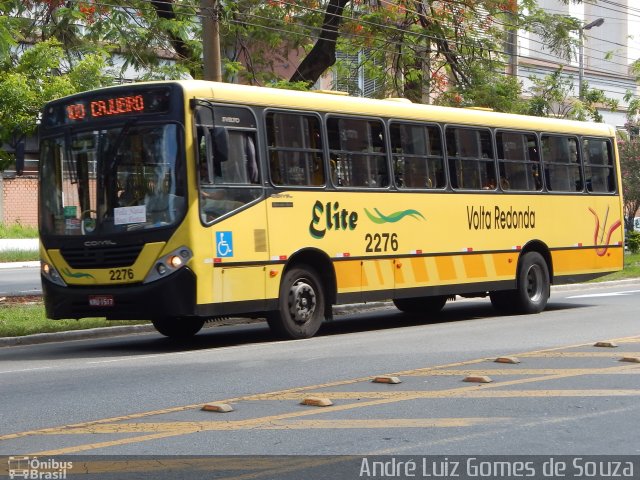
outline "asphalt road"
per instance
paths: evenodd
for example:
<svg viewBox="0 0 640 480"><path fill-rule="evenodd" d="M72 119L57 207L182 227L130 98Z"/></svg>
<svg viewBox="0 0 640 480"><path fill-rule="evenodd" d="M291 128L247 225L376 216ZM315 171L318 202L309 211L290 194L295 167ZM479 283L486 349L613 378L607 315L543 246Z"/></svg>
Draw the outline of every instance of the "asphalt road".
<svg viewBox="0 0 640 480"><path fill-rule="evenodd" d="M0 348L0 455L184 455L269 455L387 455L640 455L637 427L640 422L640 363L620 359L640 360L640 282L554 292L548 309L540 315L496 317L487 299L463 300L448 304L435 323L388 308L342 316L322 329L319 336L308 340L277 342L263 324L208 328L191 341L177 344L155 334ZM245 478L303 478L272 463L269 473ZM202 405L214 402L230 405L234 411L227 413L201 411ZM329 398L334 405L323 407L300 404L309 397ZM373 378L384 374L400 378L400 384L372 383ZM495 363L497 357L514 357L520 363ZM614 341L617 347L595 347L596 341ZM491 383L464 382L466 377L478 377ZM141 470L157 474L156 468L148 465Z"/></svg>
<svg viewBox="0 0 640 480"><path fill-rule="evenodd" d="M40 279L40 273L39 266L35 266L38 262L29 262L24 264L25 266L14 267L15 264L0 264L0 296L15 295L36 295L42 293Z"/></svg>

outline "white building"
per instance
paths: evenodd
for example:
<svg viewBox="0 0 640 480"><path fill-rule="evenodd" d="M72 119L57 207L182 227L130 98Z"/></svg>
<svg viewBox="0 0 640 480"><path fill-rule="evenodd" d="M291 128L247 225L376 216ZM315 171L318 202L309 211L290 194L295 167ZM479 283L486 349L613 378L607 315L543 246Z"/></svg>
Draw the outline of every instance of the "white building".
<svg viewBox="0 0 640 480"><path fill-rule="evenodd" d="M579 77L582 70L584 81L588 82L589 88L603 90L606 96L619 101L619 108L617 112L601 109L605 122L618 126L624 125L626 118L626 104L623 98L628 91L638 94L638 86L634 76L630 72L630 64L640 58L640 8L637 8L637 0L617 0L613 2L601 2L597 4L585 3L578 5L567 5L559 0L538 0L538 5L549 13L572 16L581 20L584 28L582 69L579 59L579 50L575 51L570 62L551 53L544 38L520 32L518 37L519 75L525 86L525 91L531 84L529 76L544 76L563 66L565 75L573 80L575 97L579 95ZM631 3L635 3L636 7L630 8Z"/></svg>

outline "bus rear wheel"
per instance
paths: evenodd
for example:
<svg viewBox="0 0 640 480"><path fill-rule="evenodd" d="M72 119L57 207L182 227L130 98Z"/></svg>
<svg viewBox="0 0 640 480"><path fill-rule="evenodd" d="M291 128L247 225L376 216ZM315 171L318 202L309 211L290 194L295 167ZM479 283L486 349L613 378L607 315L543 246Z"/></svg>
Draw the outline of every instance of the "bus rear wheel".
<svg viewBox="0 0 640 480"><path fill-rule="evenodd" d="M152 320L153 325L159 333L170 338L183 339L192 337L200 331L204 324L205 319L190 317L160 317Z"/></svg>
<svg viewBox="0 0 640 480"><path fill-rule="evenodd" d="M421 297L409 298L393 299L394 306L400 310L407 313L415 313L434 314L440 312L446 303L448 296L433 296L431 297Z"/></svg>
<svg viewBox="0 0 640 480"><path fill-rule="evenodd" d="M492 292L490 298L493 305L497 310L507 313L528 314L539 313L545 309L550 295L550 278L548 266L544 258L538 252L527 252L522 258L519 264L517 274L517 287L515 290Z"/></svg>
<svg viewBox="0 0 640 480"><path fill-rule="evenodd" d="M281 283L278 304L279 310L268 315L267 320L270 328L278 336L291 339L311 338L319 329L324 319L325 307L325 295L322 284L317 273L311 267L304 265L299 265L285 272Z"/></svg>

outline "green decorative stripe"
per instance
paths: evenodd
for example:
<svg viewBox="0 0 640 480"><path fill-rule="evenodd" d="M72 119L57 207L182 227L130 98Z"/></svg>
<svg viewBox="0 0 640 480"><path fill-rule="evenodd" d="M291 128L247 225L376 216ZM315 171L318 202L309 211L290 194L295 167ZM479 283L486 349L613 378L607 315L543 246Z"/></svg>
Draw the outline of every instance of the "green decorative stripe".
<svg viewBox="0 0 640 480"><path fill-rule="evenodd" d="M401 211L395 212L389 215L382 214L377 208L373 208L377 216L369 212L365 207L364 211L371 221L377 224L390 223L395 223L399 221L408 216L413 218L426 220L425 218L419 211L412 209Z"/></svg>
<svg viewBox="0 0 640 480"><path fill-rule="evenodd" d="M73 273L67 268L65 268L62 272L65 276L75 278L94 278L94 276L88 273L78 272L80 273Z"/></svg>

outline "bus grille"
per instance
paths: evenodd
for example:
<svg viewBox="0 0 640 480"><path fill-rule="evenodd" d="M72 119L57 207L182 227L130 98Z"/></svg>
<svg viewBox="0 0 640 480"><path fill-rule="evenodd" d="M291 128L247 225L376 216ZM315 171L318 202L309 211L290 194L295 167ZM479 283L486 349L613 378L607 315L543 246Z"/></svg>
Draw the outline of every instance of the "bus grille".
<svg viewBox="0 0 640 480"><path fill-rule="evenodd" d="M125 246L112 246L88 248L84 247L78 248L62 248L61 253L66 262L74 269L87 268L106 268L125 267L133 265L138 257L143 247L142 245L129 245Z"/></svg>

